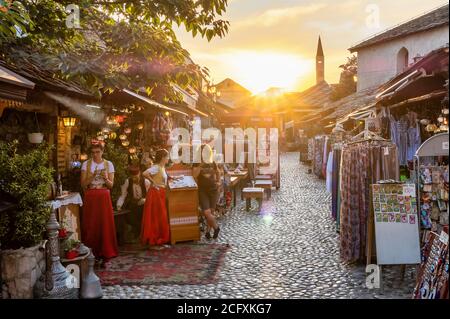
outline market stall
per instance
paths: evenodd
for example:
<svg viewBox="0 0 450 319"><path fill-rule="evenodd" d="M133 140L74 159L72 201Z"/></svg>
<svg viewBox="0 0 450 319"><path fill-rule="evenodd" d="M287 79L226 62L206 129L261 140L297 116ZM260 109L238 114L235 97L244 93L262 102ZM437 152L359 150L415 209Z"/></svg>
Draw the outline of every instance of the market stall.
<svg viewBox="0 0 450 319"><path fill-rule="evenodd" d="M200 240L199 212L198 207L198 188L193 176L178 175L179 179L169 182L169 190L167 198L171 240L171 244L184 241L196 241Z"/></svg>

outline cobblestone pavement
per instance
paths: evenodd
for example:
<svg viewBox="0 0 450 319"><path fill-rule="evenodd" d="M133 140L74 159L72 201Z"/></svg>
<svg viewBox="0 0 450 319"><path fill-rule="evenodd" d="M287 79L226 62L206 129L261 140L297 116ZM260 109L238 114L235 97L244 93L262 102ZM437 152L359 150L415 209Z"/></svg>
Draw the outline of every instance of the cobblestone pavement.
<svg viewBox="0 0 450 319"><path fill-rule="evenodd" d="M326 192L324 181L318 179L312 174L308 174L308 168L298 162L298 153L286 153L281 156L281 189L272 193L272 199L264 201L262 213L252 210L246 213L243 201L236 208L220 219L221 232L217 242L230 244L231 248L228 252L217 283L205 285L130 286L116 286L104 287L104 298L289 298L411 298L414 281L414 269L407 268L403 283L401 283L399 266L383 268L383 288L370 290L365 287L365 267L361 265L345 265L340 261L339 250L339 236L336 230L335 223L330 216L330 195Z"/></svg>

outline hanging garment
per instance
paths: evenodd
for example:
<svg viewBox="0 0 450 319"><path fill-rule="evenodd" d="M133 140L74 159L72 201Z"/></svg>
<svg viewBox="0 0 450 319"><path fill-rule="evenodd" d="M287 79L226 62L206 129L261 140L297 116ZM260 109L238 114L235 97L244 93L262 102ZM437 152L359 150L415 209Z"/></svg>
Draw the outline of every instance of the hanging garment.
<svg viewBox="0 0 450 319"><path fill-rule="evenodd" d="M340 160L340 156L341 150L336 148L333 150L332 171L332 204L332 214L331 214L333 219L337 220L338 200L338 190L339 180Z"/></svg>
<svg viewBox="0 0 450 319"><path fill-rule="evenodd" d="M324 148L325 138L324 136L320 136L315 138L314 157L314 163L313 167L315 175L320 178L324 178L323 172L324 152Z"/></svg>
<svg viewBox="0 0 450 319"><path fill-rule="evenodd" d="M333 151L331 151L328 156L326 168L326 188L329 193L333 192L332 191L332 181L333 163Z"/></svg>
<svg viewBox="0 0 450 319"><path fill-rule="evenodd" d="M410 127L407 132L408 136L407 151L407 161L411 162L414 158L414 156L417 150L420 146L421 144L421 140L419 123L417 122L416 122L414 127Z"/></svg>
<svg viewBox="0 0 450 319"><path fill-rule="evenodd" d="M307 156L308 161L313 161L314 155L314 140L315 139L311 138L309 139L308 140L308 158Z"/></svg>
<svg viewBox="0 0 450 319"><path fill-rule="evenodd" d="M322 175L325 179L326 178L327 172L326 173L327 168L328 152L328 137L324 137L324 147L323 151L322 168Z"/></svg>
<svg viewBox="0 0 450 319"><path fill-rule="evenodd" d="M367 219L369 215L369 211L370 204L369 197L370 185L382 179L395 179L398 174L398 166L392 168L384 167L385 163L390 163L395 162L395 157L397 156L396 145L388 142L372 141L364 141L364 142L345 145L342 150L341 160L340 201L339 221L340 227L340 250L342 259L347 262L362 260L365 256L367 235ZM394 156L394 160L390 159Z"/></svg>
<svg viewBox="0 0 450 319"><path fill-rule="evenodd" d="M383 138L388 139L391 137L391 128L390 121L388 116L382 116L380 119L381 131L380 133Z"/></svg>
<svg viewBox="0 0 450 319"><path fill-rule="evenodd" d="M407 159L408 137L408 128L409 124L407 119L404 115L397 123L399 139L399 145L397 145L399 153L399 164L402 165L407 165Z"/></svg>

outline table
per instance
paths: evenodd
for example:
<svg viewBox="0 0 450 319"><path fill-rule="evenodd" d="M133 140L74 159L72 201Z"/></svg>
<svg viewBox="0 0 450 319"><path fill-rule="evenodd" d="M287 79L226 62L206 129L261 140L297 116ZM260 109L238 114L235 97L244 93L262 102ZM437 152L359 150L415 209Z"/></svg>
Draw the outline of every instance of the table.
<svg viewBox="0 0 450 319"><path fill-rule="evenodd" d="M255 180L271 180L274 178L270 175L256 175Z"/></svg>
<svg viewBox="0 0 450 319"><path fill-rule="evenodd" d="M248 171L244 171L244 170L238 173L237 173L234 171L230 171L228 174L232 177L238 177L239 180L238 187L242 190L246 185L244 185L244 184L247 179L249 175ZM241 200L243 200L244 199L241 191Z"/></svg>
<svg viewBox="0 0 450 319"><path fill-rule="evenodd" d="M244 188L242 191L244 199L245 197L246 203L246 211L249 211L251 206L251 199L253 198L257 199L258 203L258 211L261 211L262 206L262 202L264 193L264 189L262 188L254 187L250 188Z"/></svg>
<svg viewBox="0 0 450 319"><path fill-rule="evenodd" d="M115 210L114 209L113 214L115 221L115 225L118 235L118 240L119 244L125 243L125 238L127 231L126 215L130 213L130 210L125 209L119 210L121 211ZM118 231L120 228L120 232Z"/></svg>
<svg viewBox="0 0 450 319"><path fill-rule="evenodd" d="M236 188L238 187L239 183L239 177L235 176L234 176L230 178L230 187L232 191L233 195L233 207L236 207Z"/></svg>
<svg viewBox="0 0 450 319"><path fill-rule="evenodd" d="M80 240L81 242L81 235L80 212L80 208L83 204L83 202L80 193L69 193L68 195L59 197L49 203L53 210L58 210L57 217L61 227L65 227L67 231L72 232L72 234L69 239Z"/></svg>
<svg viewBox="0 0 450 319"><path fill-rule="evenodd" d="M254 185L255 187L259 187L264 189L267 190L268 198L272 197L271 196L272 181L270 180L256 180Z"/></svg>
<svg viewBox="0 0 450 319"><path fill-rule="evenodd" d="M77 257L73 259L68 259L61 257L60 261L63 267L64 266L78 281L78 286L79 290L80 292L83 284L83 280L87 275L89 272L89 266L88 259L89 253L85 254Z"/></svg>
<svg viewBox="0 0 450 319"><path fill-rule="evenodd" d="M168 209L171 239L171 244L184 241L196 241L200 240L200 232L198 204L198 188L193 176L182 176L179 181L170 181L168 189Z"/></svg>

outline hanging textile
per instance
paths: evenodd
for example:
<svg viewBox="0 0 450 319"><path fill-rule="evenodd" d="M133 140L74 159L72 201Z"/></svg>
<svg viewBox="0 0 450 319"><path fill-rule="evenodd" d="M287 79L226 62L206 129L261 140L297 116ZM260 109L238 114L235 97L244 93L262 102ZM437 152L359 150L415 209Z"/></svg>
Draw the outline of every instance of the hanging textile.
<svg viewBox="0 0 450 319"><path fill-rule="evenodd" d="M329 139L328 137L324 137L324 147L323 151L322 168L322 176L326 178L327 172L327 168L328 152L328 148L329 142L328 144Z"/></svg>
<svg viewBox="0 0 450 319"><path fill-rule="evenodd" d="M369 193L370 185L380 180L387 179L397 179L399 175L398 166L390 166L397 162L397 146L387 141L363 141L359 143L350 143L344 146L342 150L341 160L340 201L340 246L341 256L344 261L350 262L361 260L365 257L366 245L367 223L367 219L369 215Z"/></svg>
<svg viewBox="0 0 450 319"><path fill-rule="evenodd" d="M407 160L408 162L412 162L414 158L414 156L417 150L420 146L421 144L421 140L419 123L417 120L414 125L408 128L407 135L408 133L407 154Z"/></svg>
<svg viewBox="0 0 450 319"><path fill-rule="evenodd" d="M339 174L340 168L341 150L339 146L333 149L332 168L332 179L331 186L332 192L331 190L332 196L332 210L331 214L333 219L337 220L338 210L338 200Z"/></svg>
<svg viewBox="0 0 450 319"><path fill-rule="evenodd" d="M313 161L314 157L314 140L315 139L311 138L309 139L308 140L308 153L307 160L309 161Z"/></svg>
<svg viewBox="0 0 450 319"><path fill-rule="evenodd" d="M170 136L170 133L172 129L172 122L170 118L171 117L166 117L161 113L157 113L153 121L152 125L153 141L157 144L166 144Z"/></svg>
<svg viewBox="0 0 450 319"><path fill-rule="evenodd" d="M332 193L332 181L333 163L333 151L331 151L330 153L329 151L326 167L326 186L327 192Z"/></svg>
<svg viewBox="0 0 450 319"><path fill-rule="evenodd" d="M408 131L409 123L408 119L406 115L404 115L397 122L393 116L391 116L391 138L393 142L397 145L399 160L399 165L407 165L407 158L408 136Z"/></svg>
<svg viewBox="0 0 450 319"><path fill-rule="evenodd" d="M314 140L314 152L313 165L313 169L314 173L317 177L322 178L324 177L323 170L324 156L325 136L317 136Z"/></svg>

